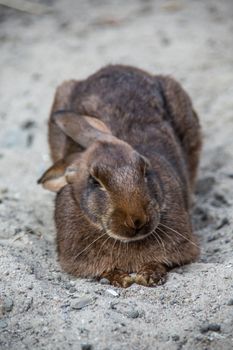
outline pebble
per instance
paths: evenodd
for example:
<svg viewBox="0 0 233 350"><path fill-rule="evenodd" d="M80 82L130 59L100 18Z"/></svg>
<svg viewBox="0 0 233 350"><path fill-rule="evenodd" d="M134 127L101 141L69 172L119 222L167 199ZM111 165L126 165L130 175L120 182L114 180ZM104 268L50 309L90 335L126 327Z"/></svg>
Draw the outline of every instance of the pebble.
<svg viewBox="0 0 233 350"><path fill-rule="evenodd" d="M32 235L36 234L36 229L35 231L32 227L28 226L24 226L26 227L24 229L26 234L32 234Z"/></svg>
<svg viewBox="0 0 233 350"><path fill-rule="evenodd" d="M229 300L227 304L227 305L232 306L233 306L233 298Z"/></svg>
<svg viewBox="0 0 233 350"><path fill-rule="evenodd" d="M110 283L111 282L107 279L105 278L101 278L103 279L100 279L99 283L100 281L100 284L105 285L109 285Z"/></svg>
<svg viewBox="0 0 233 350"><path fill-rule="evenodd" d="M214 198L212 202L211 203L213 206L219 208L224 206L228 206L229 204L224 195L220 193L215 193L214 196Z"/></svg>
<svg viewBox="0 0 233 350"><path fill-rule="evenodd" d="M139 313L138 310L132 310L128 312L127 311L127 316L130 318L135 319L139 317Z"/></svg>
<svg viewBox="0 0 233 350"><path fill-rule="evenodd" d="M207 242L211 242L216 240L220 237L218 235L215 235L207 237Z"/></svg>
<svg viewBox="0 0 233 350"><path fill-rule="evenodd" d="M31 147L33 143L34 139L34 135L31 133L27 135L26 143L27 147Z"/></svg>
<svg viewBox="0 0 233 350"><path fill-rule="evenodd" d="M0 320L0 329L6 328L8 325L6 321L4 320Z"/></svg>
<svg viewBox="0 0 233 350"><path fill-rule="evenodd" d="M224 226L229 224L229 222L228 217L227 219L226 217L222 219L220 223L216 228L218 230L224 227Z"/></svg>
<svg viewBox="0 0 233 350"><path fill-rule="evenodd" d="M85 297L84 298L80 298L77 302L76 300L71 307L73 308L71 309L79 310L93 303L94 299L93 298L89 298Z"/></svg>
<svg viewBox="0 0 233 350"><path fill-rule="evenodd" d="M173 341L179 341L180 338L179 335L173 335L172 338Z"/></svg>
<svg viewBox="0 0 233 350"><path fill-rule="evenodd" d="M107 289L106 292L111 295L115 297L119 297L119 295L115 290L111 289Z"/></svg>
<svg viewBox="0 0 233 350"><path fill-rule="evenodd" d="M212 190L215 183L215 178L210 176L205 178L204 178L197 181L196 188L196 193L202 195L202 196L208 193Z"/></svg>
<svg viewBox="0 0 233 350"><path fill-rule="evenodd" d="M29 274L34 274L35 270L34 266L27 266L27 268L26 269Z"/></svg>
<svg viewBox="0 0 233 350"><path fill-rule="evenodd" d="M22 232L22 228L18 227L19 228L15 228L14 233L14 235L16 235Z"/></svg>
<svg viewBox="0 0 233 350"><path fill-rule="evenodd" d="M92 350L93 348L91 344L87 343L83 343L82 345L81 343L81 349L84 350Z"/></svg>
<svg viewBox="0 0 233 350"><path fill-rule="evenodd" d="M69 293L74 293L78 290L76 288L72 286L71 288L70 286Z"/></svg>
<svg viewBox="0 0 233 350"><path fill-rule="evenodd" d="M217 229L218 230L224 226L227 225L229 225L229 221L228 218L224 217L226 218L223 218L219 225L216 227Z"/></svg>
<svg viewBox="0 0 233 350"><path fill-rule="evenodd" d="M69 289L72 287L69 281L68 283L66 283L64 284L64 288L68 290Z"/></svg>
<svg viewBox="0 0 233 350"><path fill-rule="evenodd" d="M32 290L33 288L33 283L29 283L27 287L28 287L28 289Z"/></svg>
<svg viewBox="0 0 233 350"><path fill-rule="evenodd" d="M29 298L26 300L23 310L25 312L26 312L30 309L33 303L33 297Z"/></svg>
<svg viewBox="0 0 233 350"><path fill-rule="evenodd" d="M117 306L118 302L113 301L115 302L110 302L110 307L112 310L116 310L116 304Z"/></svg>
<svg viewBox="0 0 233 350"><path fill-rule="evenodd" d="M3 303L3 310L4 312L8 312L12 311L14 304L13 300L9 298L6 298Z"/></svg>
<svg viewBox="0 0 233 350"><path fill-rule="evenodd" d="M31 120L26 120L28 121L23 122L21 126L23 130L24 129L30 129L35 127L36 125L35 121Z"/></svg>
<svg viewBox="0 0 233 350"><path fill-rule="evenodd" d="M216 323L209 323L211 324L207 324L200 327L200 331L201 333L205 333L209 331L216 332L220 332L221 330L221 325L220 325Z"/></svg>
<svg viewBox="0 0 233 350"><path fill-rule="evenodd" d="M61 308L67 308L71 305L69 304L71 303L67 302L63 304L62 303Z"/></svg>

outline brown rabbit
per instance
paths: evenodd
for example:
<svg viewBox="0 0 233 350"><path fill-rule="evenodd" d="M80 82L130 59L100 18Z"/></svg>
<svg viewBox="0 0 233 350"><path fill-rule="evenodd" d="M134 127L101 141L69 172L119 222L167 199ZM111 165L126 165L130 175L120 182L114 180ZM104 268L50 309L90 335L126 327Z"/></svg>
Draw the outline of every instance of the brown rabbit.
<svg viewBox="0 0 233 350"><path fill-rule="evenodd" d="M192 262L197 258L199 250L196 240L193 235L190 217L190 196L194 185L201 146L201 135L199 121L188 96L178 83L168 76L153 76L141 70L126 66L116 65L105 67L84 81L69 81L62 84L57 90L49 121L49 140L52 158L55 163L42 177L39 181L45 188L57 192L55 208L55 216L59 259L64 270L76 276L105 277L114 285L126 287L134 283L150 286L164 281L167 271L173 267Z"/></svg>

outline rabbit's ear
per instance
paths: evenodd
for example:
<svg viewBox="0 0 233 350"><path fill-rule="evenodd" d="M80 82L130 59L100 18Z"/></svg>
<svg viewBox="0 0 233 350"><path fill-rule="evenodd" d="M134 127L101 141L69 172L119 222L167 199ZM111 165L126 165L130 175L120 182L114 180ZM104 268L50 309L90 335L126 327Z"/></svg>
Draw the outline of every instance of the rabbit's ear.
<svg viewBox="0 0 233 350"><path fill-rule="evenodd" d="M77 115L76 113L68 111L59 111L53 114L53 119L57 125L61 128L66 135L70 137L76 142L85 148L89 147L92 143L98 140L112 141L115 137L111 133L108 127L101 121L99 119L87 116Z"/></svg>
<svg viewBox="0 0 233 350"><path fill-rule="evenodd" d="M76 165L71 163L71 164L66 161L62 159L58 161L45 172L37 182L38 184L42 184L44 188L53 192L57 192L62 188L69 183L72 183L74 176L77 174L78 170Z"/></svg>
<svg viewBox="0 0 233 350"><path fill-rule="evenodd" d="M67 163L63 160L59 160L46 171L37 182L43 186L44 188L54 192L57 192L63 187L67 184L67 181L65 173L66 173L66 169Z"/></svg>
<svg viewBox="0 0 233 350"><path fill-rule="evenodd" d="M104 122L96 118L87 116L84 116L84 119L94 128L99 130L97 131L102 131L104 133L111 134L111 130L108 128Z"/></svg>

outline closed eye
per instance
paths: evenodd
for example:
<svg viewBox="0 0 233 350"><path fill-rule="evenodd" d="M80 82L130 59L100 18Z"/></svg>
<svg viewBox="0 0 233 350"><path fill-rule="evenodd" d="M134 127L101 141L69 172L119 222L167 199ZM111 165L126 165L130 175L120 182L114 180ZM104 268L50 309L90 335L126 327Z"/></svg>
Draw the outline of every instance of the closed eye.
<svg viewBox="0 0 233 350"><path fill-rule="evenodd" d="M90 175L89 174L89 179L88 181L89 183L92 187L97 189L97 188L101 190L106 191L106 190L102 183L95 178L94 176Z"/></svg>
<svg viewBox="0 0 233 350"><path fill-rule="evenodd" d="M147 168L146 167L144 174L144 181L147 182L148 182L149 177L150 179L151 174L151 170Z"/></svg>
<svg viewBox="0 0 233 350"><path fill-rule="evenodd" d="M101 184L96 178L91 175L89 177L89 183L94 186L98 187L102 185Z"/></svg>

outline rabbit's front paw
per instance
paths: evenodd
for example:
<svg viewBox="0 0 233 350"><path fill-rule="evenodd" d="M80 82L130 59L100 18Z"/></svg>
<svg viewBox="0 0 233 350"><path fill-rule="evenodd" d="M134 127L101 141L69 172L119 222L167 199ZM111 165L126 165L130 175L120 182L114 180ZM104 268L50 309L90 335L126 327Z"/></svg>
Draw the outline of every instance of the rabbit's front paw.
<svg viewBox="0 0 233 350"><path fill-rule="evenodd" d="M166 282L166 278L167 270L165 266L161 264L152 263L148 263L148 264L143 265L141 269L138 272L135 277L135 283L145 286L152 286L164 284Z"/></svg>
<svg viewBox="0 0 233 350"><path fill-rule="evenodd" d="M134 279L127 273L121 270L115 269L115 270L103 273L100 278L104 278L108 279L111 284L117 287L121 287L126 288L130 286L134 283Z"/></svg>

